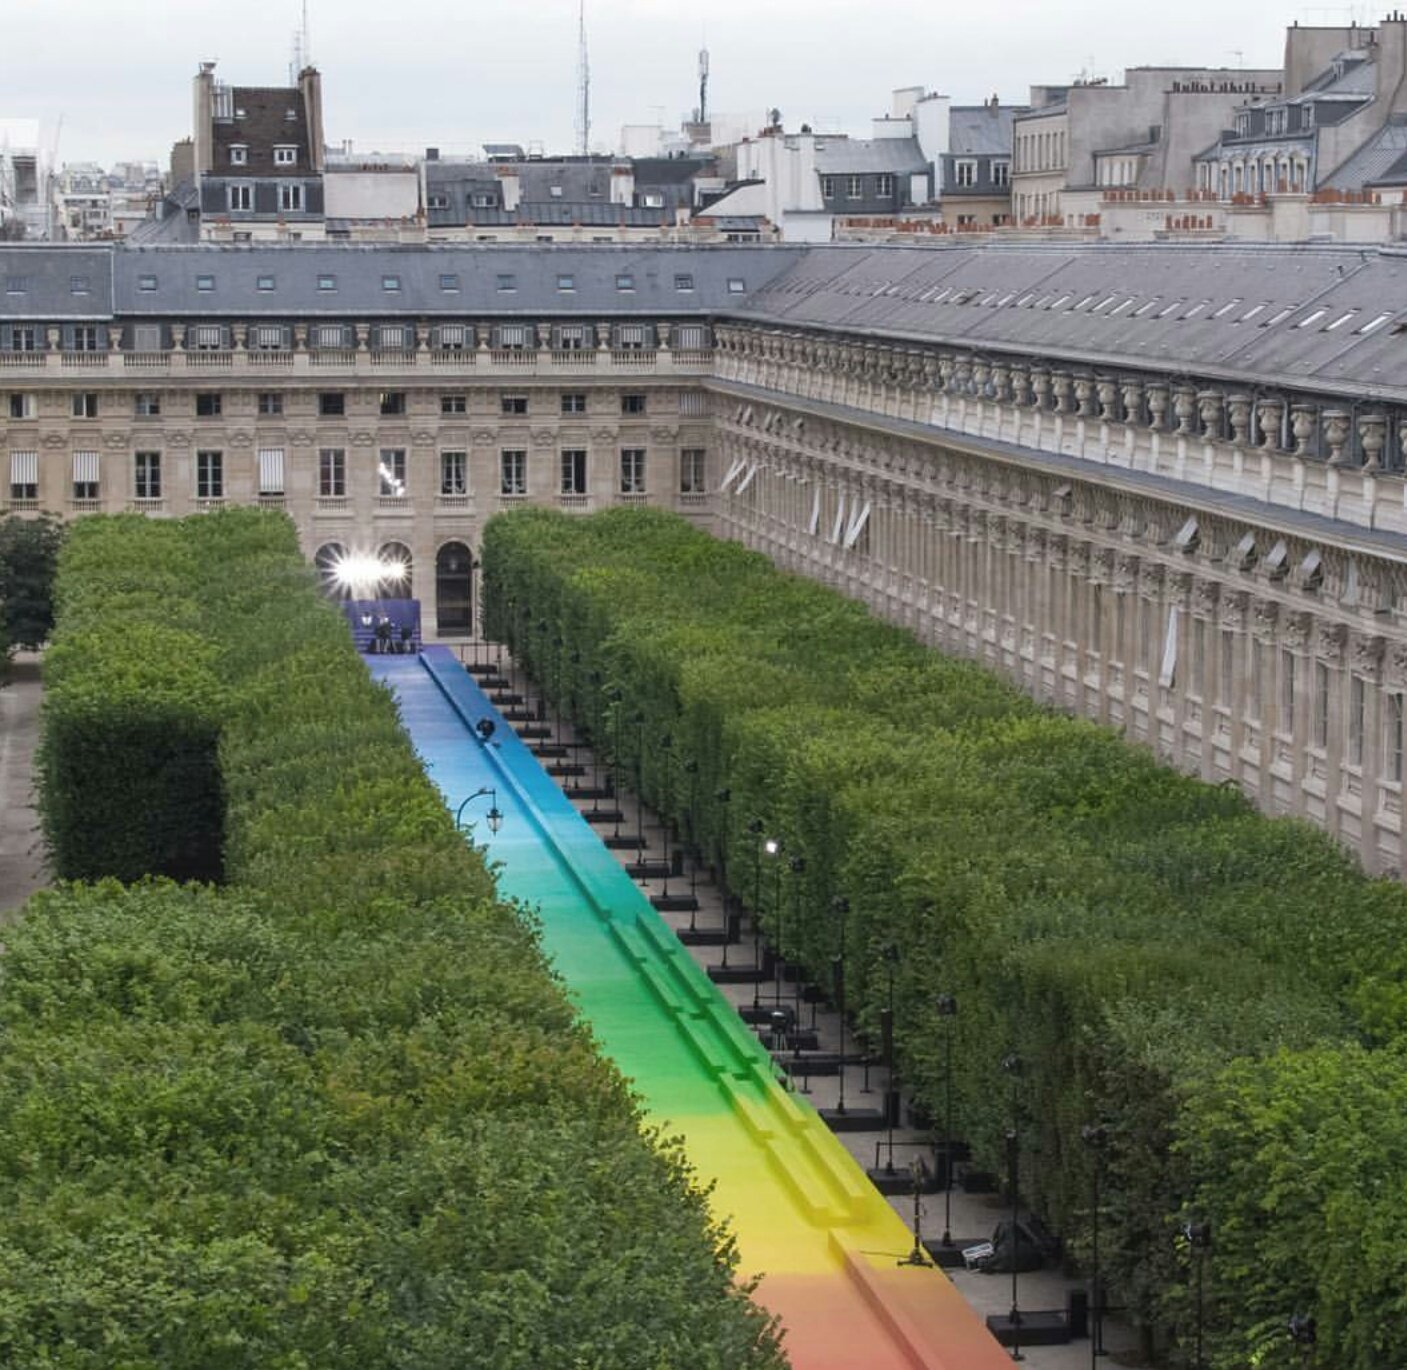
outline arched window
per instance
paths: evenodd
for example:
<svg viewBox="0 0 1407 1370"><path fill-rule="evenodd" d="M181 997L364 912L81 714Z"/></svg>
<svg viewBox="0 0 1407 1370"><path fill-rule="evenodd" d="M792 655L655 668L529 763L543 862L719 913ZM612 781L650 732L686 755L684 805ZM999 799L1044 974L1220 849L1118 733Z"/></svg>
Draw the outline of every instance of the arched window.
<svg viewBox="0 0 1407 1370"><path fill-rule="evenodd" d="M314 563L324 592L332 598L345 599L350 597L350 586L338 576L338 568L346 556L346 548L340 544L333 542L321 545L314 556Z"/></svg>
<svg viewBox="0 0 1407 1370"><path fill-rule="evenodd" d="M436 559L436 614L438 636L470 636L473 631L473 559L469 548L461 542L448 542L439 549Z"/></svg>
<svg viewBox="0 0 1407 1370"><path fill-rule="evenodd" d="M398 542L388 542L379 549L378 556L384 569L379 592L381 597L392 599L405 599L413 597L412 555L409 548Z"/></svg>

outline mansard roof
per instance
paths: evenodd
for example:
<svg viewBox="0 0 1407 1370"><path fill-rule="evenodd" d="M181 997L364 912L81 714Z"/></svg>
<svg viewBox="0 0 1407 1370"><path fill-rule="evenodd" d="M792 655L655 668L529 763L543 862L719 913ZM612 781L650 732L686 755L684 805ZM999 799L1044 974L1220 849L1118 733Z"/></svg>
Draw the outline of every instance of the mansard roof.
<svg viewBox="0 0 1407 1370"><path fill-rule="evenodd" d="M508 316L562 316L587 314L710 315L724 310L797 260L803 248L769 246L500 245L411 246L301 243L286 245L153 246L79 249L52 246L0 247L0 319L230 315L247 317ZM71 276L87 275L90 291L81 297L70 293ZM3 291L10 276L26 278L24 294Z"/></svg>
<svg viewBox="0 0 1407 1370"><path fill-rule="evenodd" d="M745 300L740 313L754 321L953 345L965 349L1059 358L1107 369L1139 367L1254 383L1307 386L1407 399L1407 251L1329 246L1014 245L958 247L817 247Z"/></svg>

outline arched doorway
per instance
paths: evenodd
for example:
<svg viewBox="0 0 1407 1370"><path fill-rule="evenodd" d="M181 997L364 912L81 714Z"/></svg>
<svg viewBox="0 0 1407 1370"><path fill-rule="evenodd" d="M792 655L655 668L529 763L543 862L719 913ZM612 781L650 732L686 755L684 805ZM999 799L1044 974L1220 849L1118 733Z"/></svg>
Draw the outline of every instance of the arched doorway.
<svg viewBox="0 0 1407 1370"><path fill-rule="evenodd" d="M384 569L378 596L390 599L408 599L413 597L412 555L409 548L398 542L388 542L381 547L377 555Z"/></svg>
<svg viewBox="0 0 1407 1370"><path fill-rule="evenodd" d="M473 633L473 560L471 551L465 544L456 541L446 543L439 549L436 559L436 606L437 632L440 637L468 637Z"/></svg>
<svg viewBox="0 0 1407 1370"><path fill-rule="evenodd" d="M341 543L332 542L321 545L315 553L314 562L322 589L329 597L337 599L346 599L350 597L350 586L338 575L338 569L347 555L345 547Z"/></svg>

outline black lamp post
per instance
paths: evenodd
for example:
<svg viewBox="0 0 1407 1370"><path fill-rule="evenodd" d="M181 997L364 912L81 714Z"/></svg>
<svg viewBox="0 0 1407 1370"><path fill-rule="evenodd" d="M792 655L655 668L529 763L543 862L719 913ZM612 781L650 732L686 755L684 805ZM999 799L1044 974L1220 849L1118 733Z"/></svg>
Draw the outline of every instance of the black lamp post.
<svg viewBox="0 0 1407 1370"><path fill-rule="evenodd" d="M788 862L792 877L793 909L793 945L796 953L793 958L794 983L795 987L794 998L795 1017L798 1029L800 1028L803 998L803 962L804 950L801 939L802 875L805 869L805 859L799 855L793 855Z"/></svg>
<svg viewBox="0 0 1407 1370"><path fill-rule="evenodd" d="M600 687L602 680L601 671L594 669L589 673L590 697L589 720L590 738L592 805L590 813L599 814L601 784L601 760L602 744L601 731L602 701Z"/></svg>
<svg viewBox="0 0 1407 1370"><path fill-rule="evenodd" d="M1210 1221L1188 1221L1182 1230L1195 1261L1195 1358L1194 1362L1195 1370L1205 1370L1204 1356L1205 1266L1208 1252L1212 1244L1212 1227Z"/></svg>
<svg viewBox="0 0 1407 1370"><path fill-rule="evenodd" d="M837 1114L842 1115L846 1113L845 1087L846 1081L846 998L845 975L846 926L850 906L847 898L838 895L833 897L831 907L839 922L839 950L831 959L832 993L839 1016L839 1050Z"/></svg>
<svg viewBox="0 0 1407 1370"><path fill-rule="evenodd" d="M663 858L665 865L665 872L662 891L666 898L669 894L669 871L671 854L670 845L670 810L672 806L672 736L666 732L660 738L658 744L663 756L663 776L658 807L662 830Z"/></svg>
<svg viewBox="0 0 1407 1370"><path fill-rule="evenodd" d="M900 1101L897 1077L894 1030L895 1024L895 977L899 954L897 946L891 942L884 947L882 954L886 966L887 986L887 1007L881 1011L881 1035L887 1075L885 1097L885 1108L887 1135L887 1158L885 1168L887 1174L893 1174L894 1131L898 1120Z"/></svg>
<svg viewBox="0 0 1407 1370"><path fill-rule="evenodd" d="M721 965L726 968L729 963L729 949L734 940L734 919L731 910L732 899L727 878L727 819L732 791L727 787L721 787L714 792L713 798L718 810L718 821L715 827L715 861L722 907L724 941Z"/></svg>
<svg viewBox="0 0 1407 1370"><path fill-rule="evenodd" d="M635 793L637 812L637 829L638 845L642 853L645 847L644 824L643 776L644 758L644 731L646 716L642 710L637 710L633 719L637 733L637 744L635 762Z"/></svg>
<svg viewBox="0 0 1407 1370"><path fill-rule="evenodd" d="M495 834L501 830L503 816L496 804L496 787L482 787L464 799L457 808L454 821L456 830L461 830L463 814L468 805L478 798L487 796L490 800L490 807L486 816L486 822L491 834Z"/></svg>
<svg viewBox="0 0 1407 1370"><path fill-rule="evenodd" d="M1024 1067L1021 1058L1013 1052L1002 1059L1002 1068L1011 1078L1011 1125L1007 1133L1008 1157L1008 1179L1011 1203L1011 1213L1009 1239L1011 1244L1012 1280L1012 1300L1009 1318L1012 1336L1011 1359L1015 1361L1025 1360L1019 1346L1021 1319L1018 1297L1019 1263L1019 1183L1020 1115L1019 1083Z"/></svg>
<svg viewBox="0 0 1407 1370"><path fill-rule="evenodd" d="M761 932L759 918L763 840L763 821L755 816L747 822L747 831L755 838L754 859L754 893L752 916L754 936L754 968L755 972L753 1004L754 1010L760 1006L760 985L762 974Z"/></svg>
<svg viewBox="0 0 1407 1370"><path fill-rule="evenodd" d="M780 839L768 839L765 844L765 852L775 860L773 898L776 923L776 944L773 951L775 973L774 998L780 1008L783 992L784 971L786 958L783 950L784 942L784 909L782 895L782 872L784 863L781 858L783 845Z"/></svg>
<svg viewBox="0 0 1407 1370"><path fill-rule="evenodd" d="M1314 1350L1317 1340L1317 1323L1313 1316L1296 1312L1289 1317L1287 1324L1287 1331L1292 1344L1299 1347L1303 1365L1308 1368L1314 1360Z"/></svg>
<svg viewBox="0 0 1407 1370"><path fill-rule="evenodd" d="M538 620L537 629L541 643L534 653L533 670L538 679L538 704L537 715L540 720L545 720L547 715L546 707L550 677L548 669L548 651L550 631L550 625L545 618Z"/></svg>
<svg viewBox="0 0 1407 1370"><path fill-rule="evenodd" d="M1081 1128L1081 1138L1092 1155L1091 1180L1091 1229L1092 1233L1091 1258L1090 1318L1091 1367L1105 1353L1102 1343L1105 1302L1100 1269L1100 1255L1101 1181L1105 1154L1109 1138L1108 1129L1104 1124L1087 1124Z"/></svg>
<svg viewBox="0 0 1407 1370"><path fill-rule="evenodd" d="M617 797L616 802L613 839L619 841L621 823L623 815L619 805L620 778L619 773L619 762L621 751L621 731L623 692L618 686L610 689L607 696L610 706L612 726L612 740L610 760L610 771L613 794Z"/></svg>
<svg viewBox="0 0 1407 1370"><path fill-rule="evenodd" d="M696 758L690 757L683 762L683 771L689 778L688 823L689 891L691 901L689 931L695 932L698 906L697 895L697 873L701 855L698 842L697 825L698 783L699 766Z"/></svg>
<svg viewBox="0 0 1407 1370"><path fill-rule="evenodd" d="M944 1226L942 1246L949 1249L953 1244L951 1234L951 1202L953 1179L953 1073L952 1058L957 1002L955 996L945 993L939 995L935 1003L936 1012L944 1020L945 1084L944 1159Z"/></svg>

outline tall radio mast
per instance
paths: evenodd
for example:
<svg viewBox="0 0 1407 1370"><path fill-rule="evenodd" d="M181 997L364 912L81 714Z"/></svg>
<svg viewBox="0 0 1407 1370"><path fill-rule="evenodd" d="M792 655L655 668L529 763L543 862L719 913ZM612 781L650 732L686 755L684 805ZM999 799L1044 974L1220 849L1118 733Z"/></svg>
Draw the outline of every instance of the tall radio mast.
<svg viewBox="0 0 1407 1370"><path fill-rule="evenodd" d="M578 154L584 157L590 154L590 76L585 17L585 0L579 0L579 50L576 130Z"/></svg>
<svg viewBox="0 0 1407 1370"><path fill-rule="evenodd" d="M699 103L698 122L702 124L708 122L707 101L707 91L709 75L709 53L707 48L702 48L699 53L698 62L699 82Z"/></svg>

